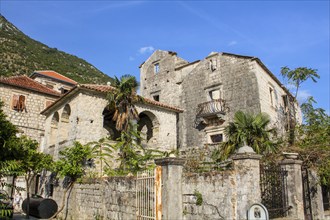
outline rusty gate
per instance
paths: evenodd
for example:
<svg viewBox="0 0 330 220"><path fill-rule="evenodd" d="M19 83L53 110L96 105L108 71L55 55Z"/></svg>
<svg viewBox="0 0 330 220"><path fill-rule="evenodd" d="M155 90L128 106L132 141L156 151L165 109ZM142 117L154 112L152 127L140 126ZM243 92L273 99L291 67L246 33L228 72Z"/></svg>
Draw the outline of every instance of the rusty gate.
<svg viewBox="0 0 330 220"><path fill-rule="evenodd" d="M270 219L275 218L285 217L290 207L288 206L287 189L287 171L279 166L275 165L261 165L260 170L260 182L261 196L262 202L268 210Z"/></svg>
<svg viewBox="0 0 330 220"><path fill-rule="evenodd" d="M160 166L158 166L153 170L148 170L141 172L137 172L136 185L136 212L137 220L161 220L161 172L162 170Z"/></svg>

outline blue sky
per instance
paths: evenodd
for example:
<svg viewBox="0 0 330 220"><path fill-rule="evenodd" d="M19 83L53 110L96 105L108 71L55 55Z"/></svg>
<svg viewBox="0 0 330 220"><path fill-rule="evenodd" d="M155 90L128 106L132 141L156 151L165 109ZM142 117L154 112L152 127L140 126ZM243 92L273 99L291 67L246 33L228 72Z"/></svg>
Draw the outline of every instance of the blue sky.
<svg viewBox="0 0 330 220"><path fill-rule="evenodd" d="M321 78L317 83L307 82L301 87L299 100L301 102L311 95L317 100L318 106L330 111L329 46L329 1L156 1L37 1L0 0L0 12L11 22L29 36L47 45L77 56L86 60L110 76L128 74L132 74L139 78L139 66L156 49L176 51L180 57L190 61L203 59L212 51L233 53L259 57L270 70L281 80L280 71L281 67L286 66L292 69L298 67L309 67L317 70Z"/></svg>

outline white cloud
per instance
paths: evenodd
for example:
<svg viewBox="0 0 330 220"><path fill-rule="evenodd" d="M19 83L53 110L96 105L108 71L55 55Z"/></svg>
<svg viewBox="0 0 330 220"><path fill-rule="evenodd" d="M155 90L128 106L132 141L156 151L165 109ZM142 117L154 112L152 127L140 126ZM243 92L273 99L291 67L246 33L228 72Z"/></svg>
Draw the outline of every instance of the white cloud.
<svg viewBox="0 0 330 220"><path fill-rule="evenodd" d="M233 46L237 44L237 41L232 41L228 43L228 46Z"/></svg>
<svg viewBox="0 0 330 220"><path fill-rule="evenodd" d="M143 47L139 49L139 52L140 54L151 53L155 50L153 46L145 46L147 47Z"/></svg>

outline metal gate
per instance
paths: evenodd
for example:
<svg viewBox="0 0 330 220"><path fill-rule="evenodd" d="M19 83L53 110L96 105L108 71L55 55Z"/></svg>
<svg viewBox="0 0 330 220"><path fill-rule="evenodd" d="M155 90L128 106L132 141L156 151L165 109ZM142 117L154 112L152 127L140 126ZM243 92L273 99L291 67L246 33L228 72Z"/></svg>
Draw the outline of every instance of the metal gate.
<svg viewBox="0 0 330 220"><path fill-rule="evenodd" d="M161 167L157 166L154 170L148 170L141 172L137 172L136 185L136 215L138 220L150 220L148 219L157 220L161 220Z"/></svg>
<svg viewBox="0 0 330 220"><path fill-rule="evenodd" d="M302 172L302 177L303 193L304 211L305 219L308 220L312 220L313 218L312 214L311 199L310 190L309 179L308 170L306 167L302 167L301 174Z"/></svg>
<svg viewBox="0 0 330 220"><path fill-rule="evenodd" d="M262 204L268 209L269 218L274 218L285 217L289 209L288 205L287 190L287 171L280 167L275 165L269 166L260 166L260 184Z"/></svg>

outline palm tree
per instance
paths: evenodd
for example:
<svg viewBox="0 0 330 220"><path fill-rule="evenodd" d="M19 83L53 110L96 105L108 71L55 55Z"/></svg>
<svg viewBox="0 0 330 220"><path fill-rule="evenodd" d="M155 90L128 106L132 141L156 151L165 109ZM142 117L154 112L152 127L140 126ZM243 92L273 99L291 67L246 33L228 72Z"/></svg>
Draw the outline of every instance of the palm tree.
<svg viewBox="0 0 330 220"><path fill-rule="evenodd" d="M247 145L253 148L256 153L268 153L276 151L277 145L278 144L271 139L273 133L275 136L275 128L268 128L270 123L270 119L268 115L264 113L260 113L256 115L254 115L240 111L236 112L234 117L234 121L229 123L225 130L225 134L228 140L220 145L220 159L222 160L227 158L243 145Z"/></svg>
<svg viewBox="0 0 330 220"><path fill-rule="evenodd" d="M139 85L135 77L130 75L123 75L119 80L116 76L114 82L114 86L116 89L108 93L109 107L110 109L114 109L113 121L116 121L116 129L119 131L128 131L128 126L130 121L139 119L137 110L134 105L137 101L141 101L143 97L137 96L136 92Z"/></svg>

